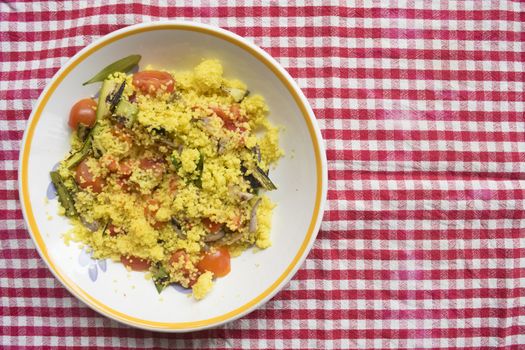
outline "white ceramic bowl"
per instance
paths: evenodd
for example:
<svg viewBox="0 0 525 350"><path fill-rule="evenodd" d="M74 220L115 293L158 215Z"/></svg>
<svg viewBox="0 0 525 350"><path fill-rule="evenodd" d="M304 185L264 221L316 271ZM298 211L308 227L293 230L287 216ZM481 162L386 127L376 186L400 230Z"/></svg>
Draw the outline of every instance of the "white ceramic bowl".
<svg viewBox="0 0 525 350"><path fill-rule="evenodd" d="M69 291L96 311L121 322L145 329L179 332L208 328L233 320L246 314L271 298L288 282L298 269L311 248L321 223L327 187L327 165L321 135L312 111L306 99L292 79L276 61L258 47L231 32L201 24L182 22L158 22L132 26L114 32L85 47L57 72L36 103L24 135L20 159L19 187L24 216L33 239L41 256L54 274ZM57 215L57 202L50 187L49 171L68 153L70 131L67 125L69 109L76 100L96 93L101 84L82 86L83 82L107 64L131 54L142 54L141 66L151 64L158 67L177 69L189 69L205 58L219 58L225 69L225 76L238 78L248 84L250 90L265 97L270 108L270 120L285 127L280 143L286 154L272 173L272 178L279 188L269 194L278 205L274 212L271 236L273 244L270 248L255 253L250 250L232 260L231 274L217 280L212 291L204 300L196 301L175 288L169 288L159 295L151 282L146 280L141 272L128 272L122 265L109 261L95 261L76 244L65 245L61 235L69 229L68 220Z"/></svg>

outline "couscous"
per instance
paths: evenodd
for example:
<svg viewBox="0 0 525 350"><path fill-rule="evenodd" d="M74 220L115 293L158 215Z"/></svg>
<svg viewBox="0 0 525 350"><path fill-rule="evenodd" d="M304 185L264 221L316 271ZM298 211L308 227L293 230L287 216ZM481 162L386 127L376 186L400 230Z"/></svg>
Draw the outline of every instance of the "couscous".
<svg viewBox="0 0 525 350"><path fill-rule="evenodd" d="M213 278L225 276L230 270L230 256L236 256L249 247L267 248L270 244L271 215L274 205L263 191L276 189L269 176L269 169L283 154L278 143L278 129L267 120L268 108L262 96L250 94L242 81L225 79L219 60L203 60L192 71L174 71L154 70L150 67L133 74L114 72L105 77L96 102L93 98L80 100L72 108L69 121L72 130L71 151L51 177L57 191L63 214L71 219L74 228L66 234L66 239L80 242L90 247L95 258L109 258L123 263L128 269L148 272L159 293L170 284L176 283L193 290L194 298L201 299L208 293L213 283Z"/></svg>

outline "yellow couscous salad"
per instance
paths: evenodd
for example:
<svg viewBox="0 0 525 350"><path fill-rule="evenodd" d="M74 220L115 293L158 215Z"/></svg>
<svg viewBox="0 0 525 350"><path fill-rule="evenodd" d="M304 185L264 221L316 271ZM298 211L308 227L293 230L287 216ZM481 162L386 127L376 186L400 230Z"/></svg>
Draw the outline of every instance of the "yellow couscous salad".
<svg viewBox="0 0 525 350"><path fill-rule="evenodd" d="M202 299L211 289L213 278L224 276L230 272L230 258L250 247L267 248L270 244L271 215L275 204L263 193L277 188L269 177L269 169L283 154L278 143L278 129L267 120L268 108L262 96L251 95L242 81L225 79L220 61L211 59L203 61L190 71L171 71L147 69L131 74L123 73L130 69L118 62L98 74L102 85L96 99L88 98L78 101L71 109L69 124L72 129L71 152L50 175L57 191L62 213L71 219L74 228L66 234L66 239L83 243L91 249L95 258L109 258L123 263L128 269L147 272L159 292L174 282L192 290L196 299Z"/></svg>

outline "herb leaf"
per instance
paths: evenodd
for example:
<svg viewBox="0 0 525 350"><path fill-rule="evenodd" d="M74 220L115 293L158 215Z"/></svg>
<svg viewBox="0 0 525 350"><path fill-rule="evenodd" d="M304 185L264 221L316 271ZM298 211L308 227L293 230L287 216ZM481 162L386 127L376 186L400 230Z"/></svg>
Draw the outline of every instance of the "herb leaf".
<svg viewBox="0 0 525 350"><path fill-rule="evenodd" d="M106 79L108 75L117 72L122 72L126 73L136 65L137 65L141 58L141 55L131 55L116 61L109 65L104 68L89 80L83 83L83 85L86 85L97 82L100 82Z"/></svg>
<svg viewBox="0 0 525 350"><path fill-rule="evenodd" d="M165 268L159 263L152 269L152 278L155 286L159 294L163 291L162 290L166 288L169 283L169 274Z"/></svg>

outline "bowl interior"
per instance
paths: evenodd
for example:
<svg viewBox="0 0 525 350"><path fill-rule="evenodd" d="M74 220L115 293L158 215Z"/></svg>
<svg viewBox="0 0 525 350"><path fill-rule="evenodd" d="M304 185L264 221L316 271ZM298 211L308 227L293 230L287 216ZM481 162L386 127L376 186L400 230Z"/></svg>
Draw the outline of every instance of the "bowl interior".
<svg viewBox="0 0 525 350"><path fill-rule="evenodd" d="M48 95L40 114L34 117L34 133L28 144L27 183L28 201L23 205L31 207L37 229L33 229L33 235L40 238L39 247L47 251L51 265L66 279L65 284L72 290L82 290L91 298L83 299L100 311L132 324L138 319L141 326L155 328L161 323L172 324L168 328L200 328L239 316L272 294L289 276L297 261L306 254L314 234L311 225L317 198L319 172L312 135L304 116L289 88L277 77L269 66L241 46L205 31L165 28L155 30L137 31L122 37L106 39L105 44L76 58L72 62L78 62ZM270 108L270 120L283 127L280 143L286 154L270 175L279 188L268 195L277 203L273 218L272 238L273 244L270 248L255 252L251 250L232 260L232 271L228 276L217 280L212 291L204 300L197 302L186 293L171 287L159 295L151 282L144 279L143 273L129 272L121 265L106 261L94 261L75 243L65 244L61 235L69 229L67 220L57 215L57 199L46 200L50 181L48 173L68 152L70 132L67 122L70 107L77 100L96 93L101 84L81 85L85 81L107 64L131 54L142 54L140 68L150 64L155 67L171 69L190 69L205 58L216 58L222 61L226 76L239 78L247 84L251 92L264 96Z"/></svg>

